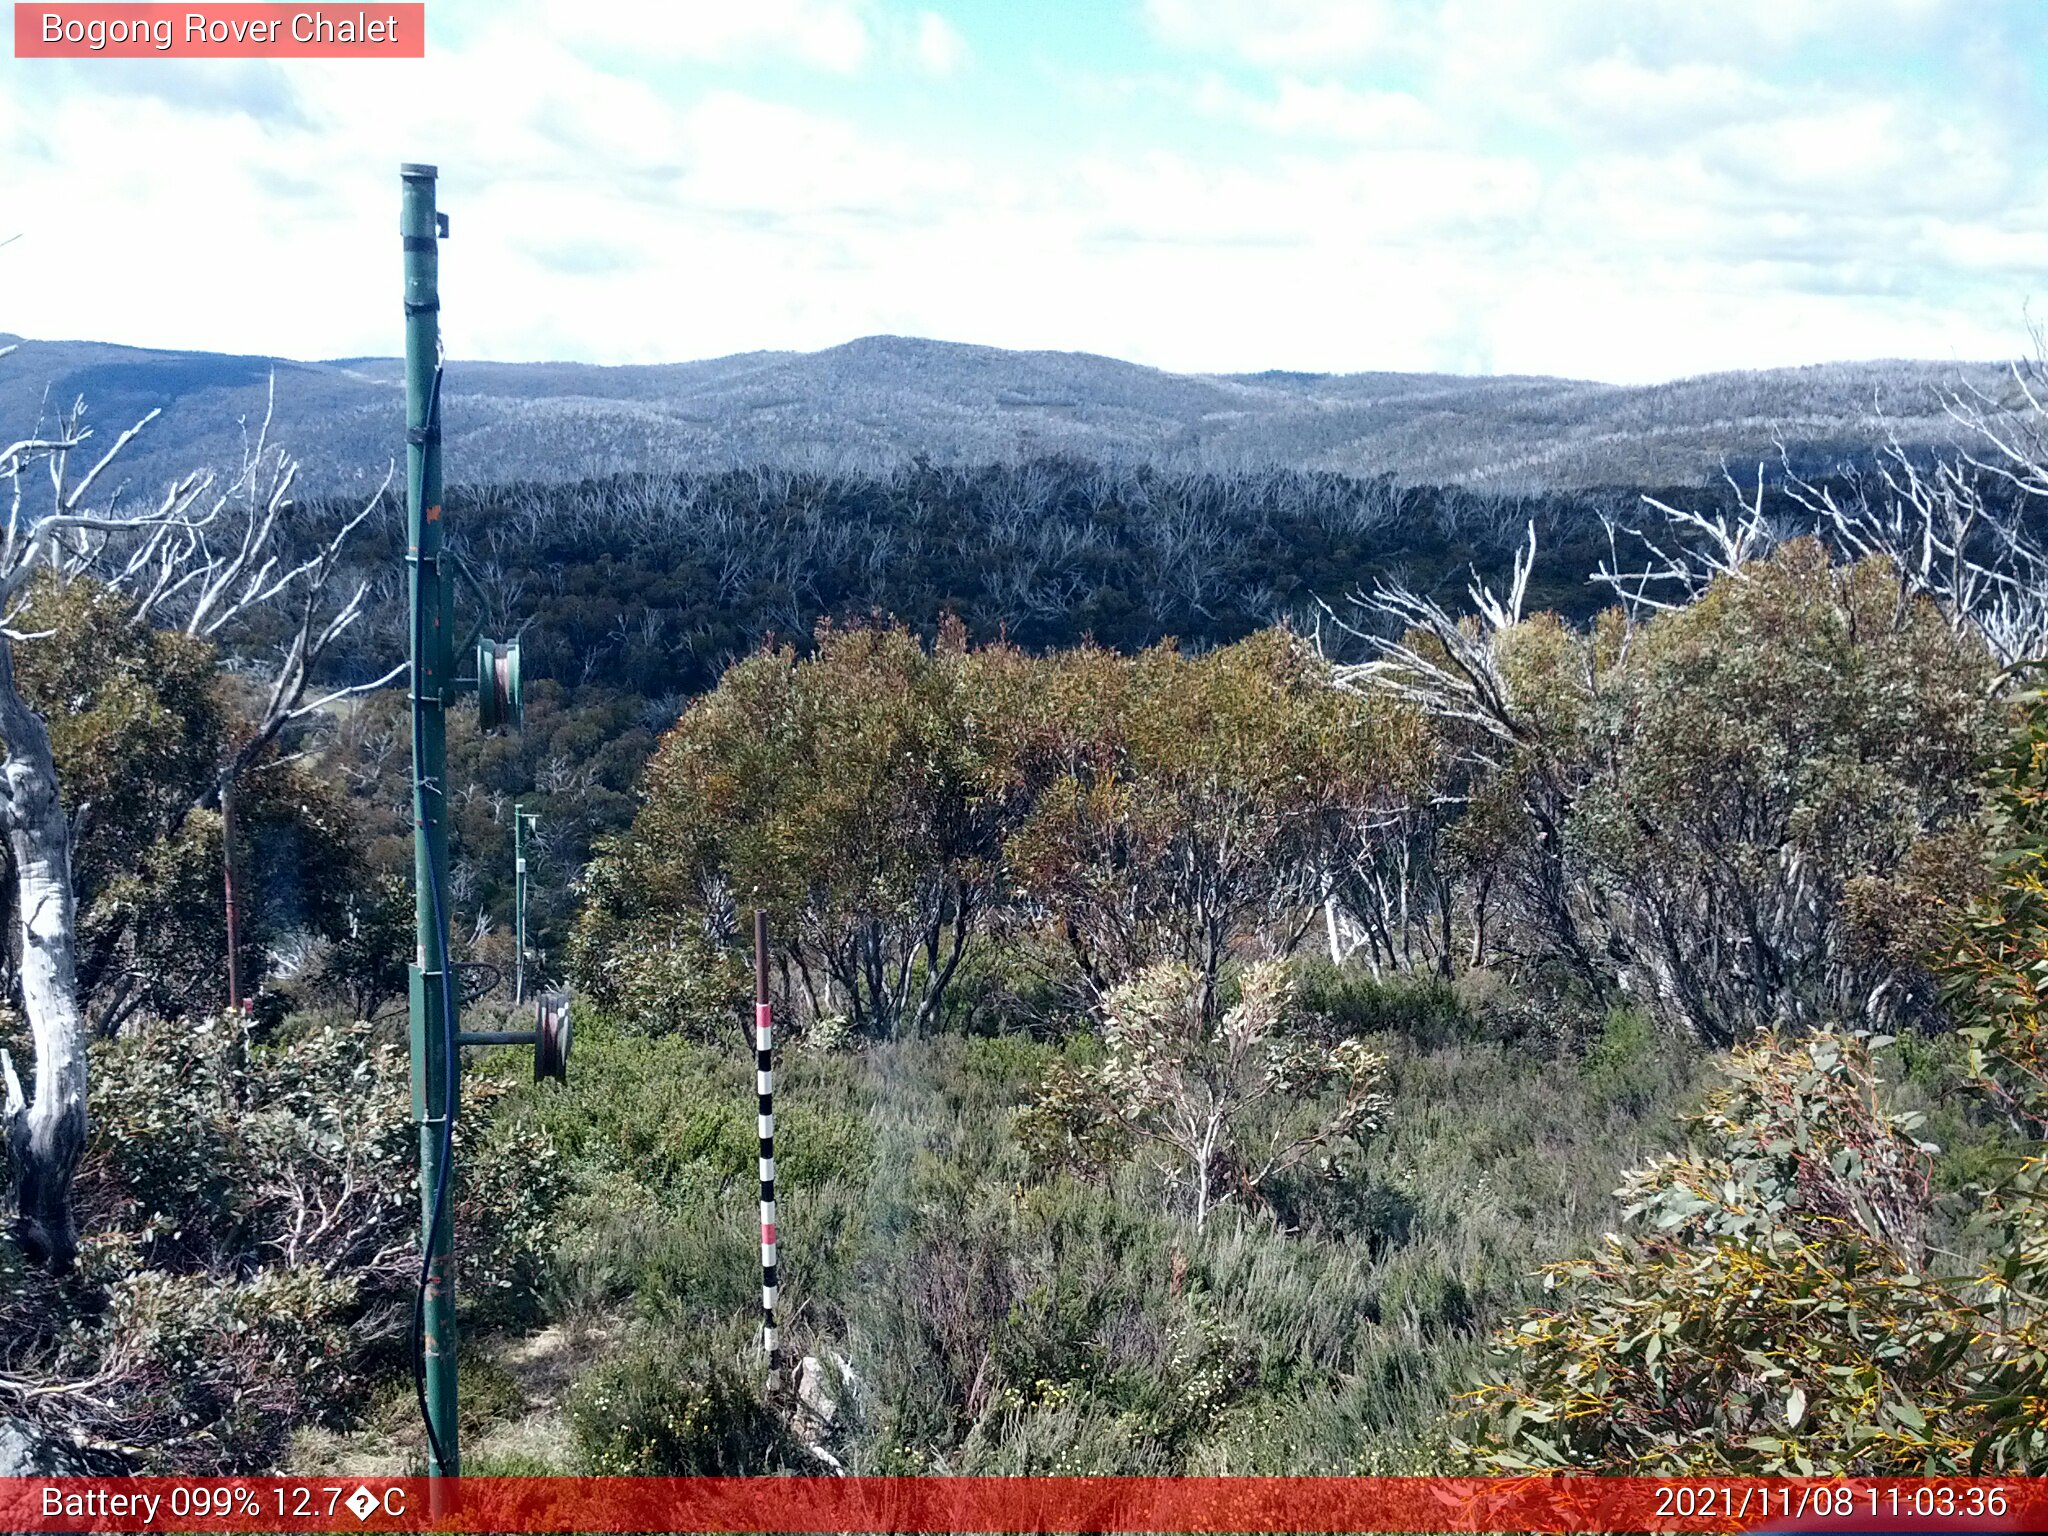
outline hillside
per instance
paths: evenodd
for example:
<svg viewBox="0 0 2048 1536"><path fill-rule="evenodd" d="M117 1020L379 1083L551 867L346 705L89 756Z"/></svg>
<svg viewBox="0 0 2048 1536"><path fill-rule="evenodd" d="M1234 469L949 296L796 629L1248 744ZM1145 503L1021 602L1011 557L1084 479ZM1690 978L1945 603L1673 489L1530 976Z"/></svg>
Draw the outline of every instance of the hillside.
<svg viewBox="0 0 2048 1536"><path fill-rule="evenodd" d="M1773 456L1777 440L1820 462L1865 449L1884 435L1874 405L1908 442L1944 440L1943 393L1964 385L2002 394L2005 376L1991 364L1872 362L1705 376L1652 386L1620 386L1550 378L1385 373L1182 375L1084 353L1026 352L879 335L814 353L762 352L658 367L454 362L446 380L449 478L468 482L559 481L633 470L702 470L752 464L876 471L922 454L942 463L1014 460L1057 453L1212 470L1279 466L1514 491L1697 483L1718 474L1721 463ZM403 369L396 359L360 358L313 362L137 349L90 342L27 341L0 366L0 419L26 429L51 405L84 396L104 433L158 406L165 414L125 458L141 481L238 457L242 418L260 418L267 381L276 370L278 434L301 457L307 489L337 489L380 476L399 443Z"/></svg>

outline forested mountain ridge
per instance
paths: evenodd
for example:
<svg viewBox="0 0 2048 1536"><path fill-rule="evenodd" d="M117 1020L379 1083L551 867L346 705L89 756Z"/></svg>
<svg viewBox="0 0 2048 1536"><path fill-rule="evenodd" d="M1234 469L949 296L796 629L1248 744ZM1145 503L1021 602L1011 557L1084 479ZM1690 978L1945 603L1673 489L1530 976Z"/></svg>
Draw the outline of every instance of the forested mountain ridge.
<svg viewBox="0 0 2048 1536"><path fill-rule="evenodd" d="M2009 374L1993 363L1880 361L1709 375L1642 387L1551 378L1400 373L1182 375L1091 354L1006 349L878 335L809 354L765 351L677 364L607 367L568 363L451 362L445 391L450 475L470 481L555 482L638 470L701 471L755 464L881 472L921 455L942 463L1017 461L1053 454L1211 470L1284 467L1513 491L1702 483L1723 465L1776 457L1780 441L1808 465L1865 452L1892 431L1909 444L1949 441L1944 395L1968 388L2001 400L2011 389ZM402 366L390 357L300 361L65 341L23 341L0 385L0 411L30 423L82 396L105 435L157 407L165 412L123 458L137 485L238 455L244 421L260 420L274 369L277 434L300 459L305 490L339 489L379 477L401 438Z"/></svg>

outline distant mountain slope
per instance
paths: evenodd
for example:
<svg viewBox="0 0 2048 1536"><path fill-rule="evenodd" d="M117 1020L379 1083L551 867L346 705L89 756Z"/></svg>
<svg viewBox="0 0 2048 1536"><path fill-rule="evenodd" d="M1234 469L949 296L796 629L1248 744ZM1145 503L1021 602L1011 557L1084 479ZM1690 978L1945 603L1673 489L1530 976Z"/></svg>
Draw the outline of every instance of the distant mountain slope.
<svg viewBox="0 0 2048 1536"><path fill-rule="evenodd" d="M1007 460L1050 452L1215 467L1275 465L1518 490L1690 483L1718 474L1720 464L1774 456L1778 439L1817 459L1868 449L1889 428L1911 443L1947 439L1941 396L1965 383L2002 396L2006 377L1995 365L1881 361L1714 375L1637 388L1546 378L1383 373L1182 375L1084 353L1026 352L879 335L814 353L762 352L657 367L452 362L445 385L448 478L467 482L552 481L624 470L706 468L758 463L871 468L923 454L939 462ZM276 372L276 436L301 457L307 488L336 488L379 477L402 440L402 366L396 359L362 358L315 362L135 349L99 343L27 341L0 363L0 432L26 433L52 407L83 395L104 440L152 407L165 412L125 458L130 479L145 484L196 465L238 462L242 418L259 420L272 368Z"/></svg>

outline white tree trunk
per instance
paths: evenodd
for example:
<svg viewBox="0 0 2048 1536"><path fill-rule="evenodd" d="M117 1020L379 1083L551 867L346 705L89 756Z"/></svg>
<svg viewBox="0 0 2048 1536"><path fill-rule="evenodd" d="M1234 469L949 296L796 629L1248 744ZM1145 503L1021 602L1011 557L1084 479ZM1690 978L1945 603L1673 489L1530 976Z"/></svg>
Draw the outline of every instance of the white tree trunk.
<svg viewBox="0 0 2048 1536"><path fill-rule="evenodd" d="M18 1236L27 1258L60 1273L70 1268L76 1254L76 1231L71 1208L71 1184L87 1133L86 1032L76 990L74 897L70 871L70 828L62 808L47 728L15 690L10 642L0 636L0 731L7 753L0 765L0 822L6 826L15 865L21 942L20 982L35 1054L33 1095L25 1100L12 1061L0 1061L5 1083L7 1132L18 1192Z"/></svg>

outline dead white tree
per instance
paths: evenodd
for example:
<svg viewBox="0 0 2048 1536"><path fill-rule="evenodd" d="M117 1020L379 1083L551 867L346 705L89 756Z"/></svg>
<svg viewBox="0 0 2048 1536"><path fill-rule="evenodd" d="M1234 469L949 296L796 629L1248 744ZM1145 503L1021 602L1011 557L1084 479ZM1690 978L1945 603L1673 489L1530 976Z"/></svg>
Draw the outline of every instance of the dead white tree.
<svg viewBox="0 0 2048 1536"><path fill-rule="evenodd" d="M1333 683L1345 691L1394 697L1415 706L1445 730L1456 774L1432 808L1434 814L1451 814L1465 783L1494 776L1514 761L1520 762L1519 795L1533 832L1531 854L1514 872L1522 903L1539 919L1554 949L1580 975L1597 984L1602 971L1565 863L1564 825L1578 788L1572 766L1548 754L1539 723L1515 692L1502 665L1501 639L1521 625L1539 542L1533 520L1514 555L1505 589L1497 590L1474 574L1467 591L1471 612L1461 618L1438 600L1393 582L1353 596L1356 623L1323 604L1315 642L1327 657L1332 632L1366 653L1366 661L1331 665ZM1438 964L1449 960L1450 892L1433 891ZM1472 892L1473 953L1484 955L1489 875ZM1348 913L1360 927L1371 928L1373 913ZM1590 695L1595 682L1589 673L1581 684Z"/></svg>
<svg viewBox="0 0 2048 1536"><path fill-rule="evenodd" d="M1740 486L1723 471L1735 504L1709 516L1643 497L1666 525L1656 537L1641 527L1621 527L1604 514L1611 554L1593 579L1613 589L1631 619L1687 604L1716 579L1745 580L1745 568L1794 535L1818 535L1843 559L1884 558L1901 579L1901 602L1926 597L1958 631L1975 632L2005 672L2048 655L2048 547L2028 524L2048 498L2048 408L2028 367L2016 363L2010 370L2015 395L2001 402L1974 388L1951 396L1945 406L1960 435L1948 452L1915 451L1888 429L1873 467L1819 480L1795 469L1785 446L1779 443L1781 507L1770 509L1763 465L1752 486ZM1636 564L1623 564L1623 546L1641 550Z"/></svg>
<svg viewBox="0 0 2048 1536"><path fill-rule="evenodd" d="M377 497L302 560L289 557L280 529L296 467L267 444L268 412L236 478L222 489L208 474L187 474L143 510L122 510L119 489L94 501L118 455L159 414L153 411L118 437L74 483L71 465L94 436L79 402L49 430L0 448L0 484L6 488L7 514L0 549L0 815L12 858L20 942L18 985L34 1054L32 1093L25 1093L11 1055L0 1050L6 1131L17 1187L17 1237L29 1260L62 1273L77 1252L70 1184L87 1135L86 1021L80 1003L72 853L92 806L65 807L46 722L16 685L13 646L38 637L23 631L30 584L42 575L59 582L86 578L127 597L142 620L216 640L254 611L289 603L294 618L251 741L237 742L216 781L226 785L288 724L346 695L385 685L403 670L307 702L309 678L321 655L362 616L367 583L336 604L330 593L345 542L375 506ZM39 466L48 477L47 503L31 508L27 492Z"/></svg>
<svg viewBox="0 0 2048 1536"><path fill-rule="evenodd" d="M1319 600L1317 650L1328 657L1325 627L1365 647L1365 662L1332 665L1332 682L1347 692L1388 694L1416 705L1433 719L1457 721L1476 728L1469 750L1486 766L1498 766L1500 751L1532 739L1532 728L1520 715L1498 661L1498 637L1520 623L1537 546L1533 521L1515 557L1507 590L1499 594L1475 576L1467 590L1474 615L1462 620L1435 598L1424 596L1395 581L1352 598L1364 621L1356 624Z"/></svg>

